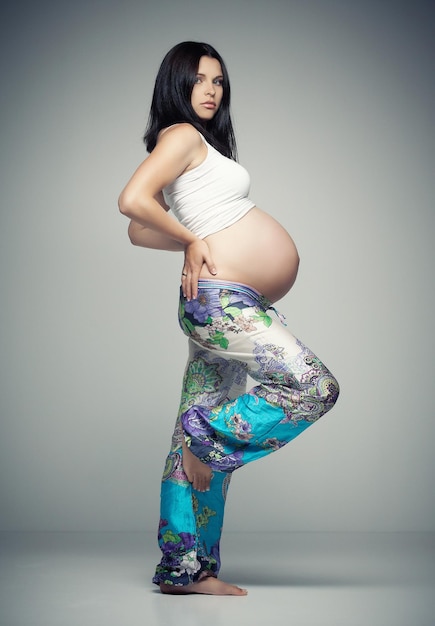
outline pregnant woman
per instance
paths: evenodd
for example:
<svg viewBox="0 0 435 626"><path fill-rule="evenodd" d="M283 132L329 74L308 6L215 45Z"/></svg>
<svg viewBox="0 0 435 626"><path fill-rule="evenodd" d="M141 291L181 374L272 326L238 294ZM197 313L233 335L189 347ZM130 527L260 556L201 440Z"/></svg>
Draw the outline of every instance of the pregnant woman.
<svg viewBox="0 0 435 626"><path fill-rule="evenodd" d="M334 406L338 396L338 382L317 356L290 333L272 305L290 290L297 276L299 258L294 242L284 228L249 199L249 174L236 160L236 146L230 114L230 87L226 66L217 51L206 43L184 42L171 49L162 62L156 80L145 141L149 155L129 180L118 201L121 212L130 218L129 235L133 245L185 253L181 271L179 324L188 338L189 354L182 385L181 402L162 482L159 540L162 556L153 579L163 593L195 593L219 595L245 595L247 591L218 578L220 566L219 546L227 491L233 470L283 447ZM258 384L246 392L247 374ZM177 219L168 214L170 208Z"/></svg>

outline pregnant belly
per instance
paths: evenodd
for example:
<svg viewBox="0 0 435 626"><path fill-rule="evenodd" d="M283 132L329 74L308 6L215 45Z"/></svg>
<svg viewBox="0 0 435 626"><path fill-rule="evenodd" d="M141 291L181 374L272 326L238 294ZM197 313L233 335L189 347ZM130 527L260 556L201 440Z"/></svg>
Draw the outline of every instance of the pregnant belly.
<svg viewBox="0 0 435 626"><path fill-rule="evenodd" d="M292 239L285 229L271 216L256 207L249 211L246 215L233 225L206 238L213 260L217 269L217 274L214 278L247 284L260 292L273 302L279 300L290 290L296 279L299 262L298 252ZM204 265L200 277L213 278Z"/></svg>

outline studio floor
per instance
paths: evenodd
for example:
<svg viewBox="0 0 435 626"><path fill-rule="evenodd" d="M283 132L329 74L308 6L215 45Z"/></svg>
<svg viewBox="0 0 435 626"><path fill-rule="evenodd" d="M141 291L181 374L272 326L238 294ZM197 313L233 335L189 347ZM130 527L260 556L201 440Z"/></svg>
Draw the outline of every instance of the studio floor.
<svg viewBox="0 0 435 626"><path fill-rule="evenodd" d="M262 534L225 534L222 543L222 578L248 588L247 597L164 596L149 582L158 556L154 535L146 533L1 533L0 538L0 626L212 626L278 624L301 626L435 626L435 533L286 533L269 536Z"/></svg>

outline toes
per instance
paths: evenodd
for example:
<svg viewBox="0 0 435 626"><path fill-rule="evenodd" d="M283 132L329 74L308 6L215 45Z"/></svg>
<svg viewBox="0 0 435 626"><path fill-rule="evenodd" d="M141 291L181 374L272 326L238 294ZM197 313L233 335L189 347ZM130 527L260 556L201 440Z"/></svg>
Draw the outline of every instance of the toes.
<svg viewBox="0 0 435 626"><path fill-rule="evenodd" d="M193 478L192 482L194 489L200 492L206 492L210 490L210 481L211 479L206 477L203 475L194 475Z"/></svg>
<svg viewBox="0 0 435 626"><path fill-rule="evenodd" d="M215 595L247 596L247 590L231 584L222 581L216 578L209 577L209 578L204 579L193 585L194 589L196 593L201 593Z"/></svg>

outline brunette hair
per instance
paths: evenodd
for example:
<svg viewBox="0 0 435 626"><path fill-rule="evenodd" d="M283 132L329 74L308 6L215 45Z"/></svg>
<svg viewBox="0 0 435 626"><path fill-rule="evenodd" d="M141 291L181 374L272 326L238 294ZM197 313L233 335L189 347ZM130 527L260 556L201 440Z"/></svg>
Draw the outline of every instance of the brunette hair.
<svg viewBox="0 0 435 626"><path fill-rule="evenodd" d="M216 50L210 44L188 41L177 44L167 53L162 62L157 75L152 99L147 128L143 138L148 152L152 151L156 145L158 134L162 129L174 124L186 122L191 124L201 132L209 143L224 155L235 160L237 156L236 144L230 112L230 86L228 74L224 61ZM200 58L204 56L219 60L222 69L223 81L223 95L221 104L213 118L209 121L205 122L198 117L191 106L191 94L196 79Z"/></svg>

